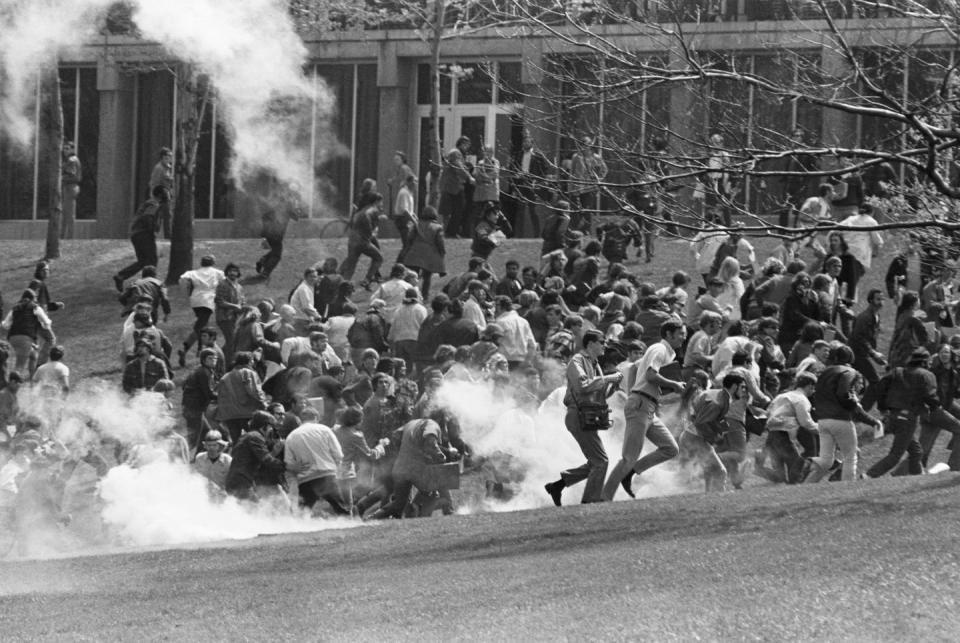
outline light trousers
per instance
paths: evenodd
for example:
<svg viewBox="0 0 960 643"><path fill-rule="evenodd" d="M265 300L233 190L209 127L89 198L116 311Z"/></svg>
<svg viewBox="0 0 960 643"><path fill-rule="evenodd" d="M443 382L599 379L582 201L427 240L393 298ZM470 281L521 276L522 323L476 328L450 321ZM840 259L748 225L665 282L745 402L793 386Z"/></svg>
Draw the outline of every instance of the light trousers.
<svg viewBox="0 0 960 643"><path fill-rule="evenodd" d="M854 422L850 420L824 419L819 421L820 443L819 456L813 459L814 467L804 482L818 482L826 475L833 463L838 450L843 461L841 480L846 481L855 480L857 471L858 445L856 428Z"/></svg>

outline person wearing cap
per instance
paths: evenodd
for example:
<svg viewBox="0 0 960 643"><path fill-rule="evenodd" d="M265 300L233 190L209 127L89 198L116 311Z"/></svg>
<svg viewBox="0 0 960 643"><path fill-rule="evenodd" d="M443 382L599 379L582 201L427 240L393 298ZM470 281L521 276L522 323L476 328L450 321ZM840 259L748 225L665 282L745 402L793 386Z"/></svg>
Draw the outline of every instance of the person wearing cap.
<svg viewBox="0 0 960 643"><path fill-rule="evenodd" d="M862 422L878 428L882 426L881 421L866 413L860 404L859 393L862 386L862 376L850 366L854 355L848 346L841 344L832 347L829 359L831 363L818 378L813 401L817 414L820 439L819 455L812 460L813 465L805 483L818 482L828 474L835 460L836 453L839 449L843 464L841 478L844 482L854 480L857 474L858 448L857 430L854 422Z"/></svg>
<svg viewBox="0 0 960 643"><path fill-rule="evenodd" d="M512 370L517 368L524 363L531 363L537 351L537 343L530 326L526 319L520 316L514 308L511 298L507 296L501 295L495 298L496 314L495 325L502 331L502 337L500 343L500 350L508 361Z"/></svg>
<svg viewBox="0 0 960 643"><path fill-rule="evenodd" d="M374 298L369 302L366 312L362 315L358 315L355 321L348 330L347 336L351 349L351 361L355 366L361 361L362 355L367 349L372 349L378 353L386 353L390 347L387 340L388 330L388 324L382 313L386 303L382 300Z"/></svg>
<svg viewBox="0 0 960 643"><path fill-rule="evenodd" d="M217 400L217 420L228 428L231 443L236 444L245 426L256 411L266 407L266 398L262 390L260 378L252 368L252 357L250 353L242 352L235 356L232 369L223 376L217 384L216 390Z"/></svg>
<svg viewBox="0 0 960 643"><path fill-rule="evenodd" d="M171 377L165 363L153 354L151 344L147 339L141 338L135 341L135 357L126 364L122 377L122 387L125 393L132 395L138 391L151 390L157 382Z"/></svg>
<svg viewBox="0 0 960 643"><path fill-rule="evenodd" d="M235 442L231 452L232 460L228 470L224 486L226 492L242 500L257 502L263 494L277 488L274 481L285 472L284 460L279 457L283 449L283 442L277 441L271 449L266 437L269 430L277 425L276 419L266 411L256 411L248 420L243 434Z"/></svg>
<svg viewBox="0 0 960 643"><path fill-rule="evenodd" d="M22 294L19 302L12 307L2 322L2 328L7 331L7 339L15 355L15 370L26 377L32 377L36 367L38 357L36 345L41 335L45 335L50 343L55 343L52 328L52 323L43 308L36 303L36 295L31 289L25 289Z"/></svg>
<svg viewBox="0 0 960 643"><path fill-rule="evenodd" d="M198 451L193 463L194 470L208 480L220 490L225 490L227 476L232 460L232 456L224 452L229 444L218 430L210 430L204 435L202 443L202 450Z"/></svg>
<svg viewBox="0 0 960 643"><path fill-rule="evenodd" d="M882 377L877 387L877 403L880 410L887 413L887 432L892 433L894 437L889 453L867 470L866 476L872 478L880 477L894 468L906 452L908 459L908 469L910 476L923 474L923 451L917 436L921 415L939 410L941 406L936 378L930 370L930 353L921 346L911 353L905 366L893 368Z"/></svg>
<svg viewBox="0 0 960 643"><path fill-rule="evenodd" d="M191 451L197 450L204 426L204 416L211 403L215 402L217 398L216 387L219 379L216 372L216 368L218 356L215 351L205 347L200 353L200 365L184 380L181 407L187 430L187 440Z"/></svg>
<svg viewBox="0 0 960 643"><path fill-rule="evenodd" d="M412 370L418 353L418 339L421 326L428 315L427 310L420 301L420 292L415 288L407 288L405 294L402 305L395 315L390 327L387 338L391 344L392 354L396 357L404 360L408 370Z"/></svg>
<svg viewBox="0 0 960 643"><path fill-rule="evenodd" d="M370 257L370 264L365 277L360 284L364 288L369 289L372 282L379 280L379 272L383 259L379 246L377 235L383 200L382 194L372 191L359 197L356 211L352 214L349 224L347 256L341 264L340 273L345 281L352 281L360 255Z"/></svg>
<svg viewBox="0 0 960 643"><path fill-rule="evenodd" d="M195 320L190 333L178 351L179 364L181 368L186 366L186 355L196 341L198 342L200 333L207 325L216 308L215 301L217 285L226 278L223 272L215 267L215 256L208 254L201 258L199 268L185 272L179 279L180 286L185 289L189 297L189 302L195 316Z"/></svg>
<svg viewBox="0 0 960 643"><path fill-rule="evenodd" d="M678 320L672 319L662 323L659 330L660 341L650 345L636 366L635 383L631 389L624 409L624 415L626 423L621 458L611 471L603 488L602 497L606 500L612 500L620 484L631 495L631 480L633 475L639 475L648 469L676 457L679 452L675 438L657 414L664 387L682 394L686 384L663 377L661 369L676 360L676 352L683 344L686 338L686 327ZM639 457L646 439L650 440L657 448L643 457Z"/></svg>
<svg viewBox="0 0 960 643"><path fill-rule="evenodd" d="M404 278L407 269L404 265L397 263L392 266L389 279L381 284L374 292L372 296L373 301L378 299L384 302L381 312L388 325L392 324L395 316L401 306L407 291L411 286Z"/></svg>
<svg viewBox="0 0 960 643"><path fill-rule="evenodd" d="M545 221L542 234L542 243L540 252L541 258L555 251L562 251L565 245L565 240L568 233L571 220L569 201L562 200L549 207L548 214Z"/></svg>
<svg viewBox="0 0 960 643"><path fill-rule="evenodd" d="M603 486L608 464L608 458L598 430L584 430L580 423L578 405L586 403L605 403L609 387L618 385L623 377L620 373L604 375L598 362L605 349L605 339L599 331L591 330L583 334L583 349L572 357L566 367L567 388L563 401L566 407L565 426L577 442L587 461L580 466L563 471L559 479L544 486L556 506L561 506L562 490L586 479L586 484L581 503L601 502Z"/></svg>

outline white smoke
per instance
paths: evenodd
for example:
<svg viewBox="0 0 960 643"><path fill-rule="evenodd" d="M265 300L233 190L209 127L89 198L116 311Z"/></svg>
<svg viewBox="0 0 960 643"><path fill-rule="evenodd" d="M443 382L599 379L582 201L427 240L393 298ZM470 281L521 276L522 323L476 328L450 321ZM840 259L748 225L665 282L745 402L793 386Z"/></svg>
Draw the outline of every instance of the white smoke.
<svg viewBox="0 0 960 643"><path fill-rule="evenodd" d="M544 484L559 479L561 471L578 466L586 460L564 423L566 409L562 403L565 387L552 391L536 410L522 409L506 391L516 390L519 383L507 389L496 387L490 382L450 381L443 384L437 394L437 402L456 416L461 427L464 441L472 447L474 454L489 462L482 472L483 477L506 479L513 496L504 501L486 500L482 506L466 510L506 511L548 506L553 503L544 489ZM687 476L681 473L675 463L665 463L635 478L634 489L638 498L663 496L689 492L697 489L687 484ZM600 434L612 467L620 457L624 428L622 395L616 394L609 399L613 428ZM564 491L564 504L578 503L583 490L583 483ZM621 489L615 499L628 499ZM648 443L643 452L653 450Z"/></svg>
<svg viewBox="0 0 960 643"><path fill-rule="evenodd" d="M303 72L307 51L293 27L282 0L246 0L230 3L214 0L132 0L133 18L144 39L158 43L175 59L193 65L198 72L207 76L215 91L218 116L228 127L233 149L232 170L241 178L265 169L302 192L313 182L314 159L310 157L310 131L313 118L317 118L318 160L340 151L327 129L333 98L320 80L315 88ZM32 142L34 95L39 72L56 64L59 53L89 41L101 27L106 10L114 0L3 0L0 4L0 128L24 149Z"/></svg>
<svg viewBox="0 0 960 643"><path fill-rule="evenodd" d="M23 148L28 148L32 141L34 128L33 117L37 82L40 72L56 65L58 53L64 48L77 45L93 34L98 18L110 4L111 0L3 0L0 4L0 129L8 135L13 142Z"/></svg>
<svg viewBox="0 0 960 643"><path fill-rule="evenodd" d="M247 539L263 534L312 531L357 526L353 521L311 517L307 511L293 509L278 495L275 502L265 501L255 505L241 503L221 492L211 493L209 483L187 464L169 461L171 434L178 421L162 394L146 392L129 398L110 383L85 379L63 399L37 388L22 388L17 398L23 414L41 420L43 437L61 442L69 461L79 462L65 483L60 520L34 521L27 532L18 534L14 555L24 557L45 557L108 547L168 546L228 539ZM94 452L103 457L111 468L100 480L93 465L79 460Z"/></svg>

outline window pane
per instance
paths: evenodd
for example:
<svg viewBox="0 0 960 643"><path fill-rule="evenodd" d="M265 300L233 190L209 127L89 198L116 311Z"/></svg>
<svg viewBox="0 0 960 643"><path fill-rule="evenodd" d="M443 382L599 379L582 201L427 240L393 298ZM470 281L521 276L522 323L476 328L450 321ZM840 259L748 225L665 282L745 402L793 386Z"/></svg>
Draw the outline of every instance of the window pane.
<svg viewBox="0 0 960 643"><path fill-rule="evenodd" d="M80 108L79 129L76 135L78 155L82 165L82 180L78 197L76 215L78 219L96 219L97 187L97 175L100 115L99 93L97 89L97 68L81 68L79 72L80 76Z"/></svg>
<svg viewBox="0 0 960 643"><path fill-rule="evenodd" d="M501 104L510 103L519 103L523 102L523 97L521 79L521 63L517 62L500 62L499 68L498 102Z"/></svg>
<svg viewBox="0 0 960 643"><path fill-rule="evenodd" d="M457 104L491 104L493 95L493 80L489 68L489 64L463 64L459 65L467 75L458 80Z"/></svg>
<svg viewBox="0 0 960 643"><path fill-rule="evenodd" d="M418 104L427 105L431 103L430 80L430 64L419 64L417 70L417 94ZM449 104L451 100L451 80L449 76L441 73L440 78L440 104Z"/></svg>
<svg viewBox="0 0 960 643"><path fill-rule="evenodd" d="M21 148L8 139L5 133L0 130L0 219L4 220L17 219L31 219L33 203L33 147Z"/></svg>

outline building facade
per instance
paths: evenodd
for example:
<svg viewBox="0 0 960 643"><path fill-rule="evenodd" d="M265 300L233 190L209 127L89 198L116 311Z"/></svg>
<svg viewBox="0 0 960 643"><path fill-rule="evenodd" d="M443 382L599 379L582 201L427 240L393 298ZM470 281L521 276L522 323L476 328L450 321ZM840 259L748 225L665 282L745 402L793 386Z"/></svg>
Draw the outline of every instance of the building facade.
<svg viewBox="0 0 960 643"><path fill-rule="evenodd" d="M713 81L646 90L639 98L642 110L599 95L590 108L571 109L556 97L564 91L543 72L556 59L581 53L576 46L542 30L510 28L487 30L443 41L440 60L446 65L470 70L467 75L444 75L440 89L440 132L444 149L461 136L468 136L475 146L492 142L503 167L516 158L525 129L550 158L559 161L570 154L577 136L628 137L642 150L657 132L668 132L679 141L702 139L722 125L738 146L748 146L757 131L788 132L800 128L827 146L880 147L891 133L885 121L821 108L802 101L775 101ZM124 237L135 206L146 196L149 176L161 147L176 144L176 68L160 47L123 36L109 36L61 56L60 75L66 138L75 141L84 172L77 207L76 237ZM393 175L393 152L402 150L423 179L429 167L429 45L412 29L327 34L306 38L311 60L304 73L334 92L336 112L329 122L344 153L313 168L325 187L314 187L304 197L311 219L323 221L347 210L363 178L376 178L385 197L394 196L386 181ZM714 53L745 69L786 82L811 67L840 74L846 62L817 23L781 19L775 4L718 3L716 21L686 24L690 45ZM207 113L198 152L195 234L199 239L251 235L242 197L229 175L230 142L214 104ZM846 38L866 51L877 51L879 41L919 47L920 53L889 60L891 72L882 80L891 93L905 97L926 93L937 80L925 72L925 65L952 65L954 53L945 35L925 31L909 20L864 18L839 21ZM16 150L4 140L0 146L0 234L5 238L43 238L49 198L42 180L45 162L39 126L32 150ZM609 41L670 65L679 52L664 44L663 35L616 24L601 24L590 27ZM742 197L749 207L762 209L762 194L773 187L748 180ZM304 234L320 229L306 224ZM42 120L38 105L34 122Z"/></svg>

